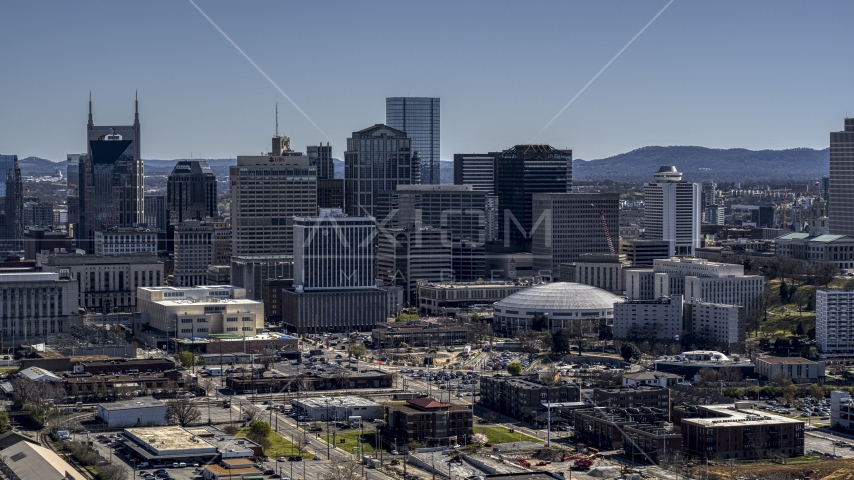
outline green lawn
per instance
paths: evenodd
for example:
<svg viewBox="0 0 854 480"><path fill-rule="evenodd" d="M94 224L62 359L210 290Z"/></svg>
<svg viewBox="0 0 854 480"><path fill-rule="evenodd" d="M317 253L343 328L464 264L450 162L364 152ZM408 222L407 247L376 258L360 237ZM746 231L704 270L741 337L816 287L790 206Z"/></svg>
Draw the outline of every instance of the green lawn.
<svg viewBox="0 0 854 480"><path fill-rule="evenodd" d="M296 446L290 440L275 432L271 431L266 438L272 444L268 448L264 450L265 455L271 458L277 458L282 456L287 457L296 454ZM312 459L315 454L305 451L303 451L301 455L304 459ZM249 429L242 429L234 436L239 437L245 437Z"/></svg>
<svg viewBox="0 0 854 480"><path fill-rule="evenodd" d="M474 428L474 434L481 433L486 435L489 442L494 444L499 443L508 443L521 441L542 442L542 440L526 435L518 431L511 433L508 428L500 426L494 426L476 425Z"/></svg>
<svg viewBox="0 0 854 480"><path fill-rule="evenodd" d="M352 453L358 448L358 432L354 430L353 431L341 432L339 431L335 436L335 445L340 449ZM365 432L362 437L363 446L362 447L364 452L368 453L376 451L376 436L373 430L369 433ZM323 437L327 442L332 443L333 439L332 435L327 434ZM344 441L342 444L342 438Z"/></svg>

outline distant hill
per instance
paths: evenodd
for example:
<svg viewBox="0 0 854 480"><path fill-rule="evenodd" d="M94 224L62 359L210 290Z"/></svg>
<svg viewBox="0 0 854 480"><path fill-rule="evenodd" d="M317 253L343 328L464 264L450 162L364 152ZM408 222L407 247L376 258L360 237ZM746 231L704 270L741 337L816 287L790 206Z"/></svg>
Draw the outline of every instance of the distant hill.
<svg viewBox="0 0 854 480"><path fill-rule="evenodd" d="M818 150L807 148L797 148L782 150L713 149L695 146L649 146L599 160L573 160L573 179L579 181L610 180L628 182L647 182L661 165L675 165L688 181L712 180L718 182L810 182L829 174L829 149ZM53 175L57 167L65 174L66 161L57 162L37 157L28 157L19 160L23 174L35 176ZM169 174L174 166L180 159L170 160L145 160L146 176L164 176ZM236 165L236 158L226 159L206 159L215 174L223 180L228 176L228 166ZM453 183L453 161L442 159L440 169L442 183ZM343 160L333 159L336 178L343 178Z"/></svg>
<svg viewBox="0 0 854 480"><path fill-rule="evenodd" d="M829 149L818 150L807 148L798 148L782 150L713 149L695 146L649 146L604 159L588 161L578 159L573 161L573 179L578 181L605 180L640 182L651 180L653 172L663 165L675 165L679 171L684 173L683 178L688 181L712 180L718 182L759 182L782 181L808 182L829 175Z"/></svg>

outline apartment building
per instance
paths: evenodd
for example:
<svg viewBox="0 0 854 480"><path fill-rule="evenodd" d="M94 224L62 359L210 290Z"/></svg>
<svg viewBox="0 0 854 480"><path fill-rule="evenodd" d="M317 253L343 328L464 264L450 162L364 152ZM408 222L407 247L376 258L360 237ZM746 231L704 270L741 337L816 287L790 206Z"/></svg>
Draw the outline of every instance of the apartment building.
<svg viewBox="0 0 854 480"><path fill-rule="evenodd" d="M647 385L642 386L638 386L614 388L593 388L593 401L594 405L599 407L620 408L630 408L653 407L667 410L669 406L670 395L667 387Z"/></svg>
<svg viewBox="0 0 854 480"><path fill-rule="evenodd" d="M482 377L480 381L480 405L516 419L524 420L536 417L537 410L541 408L543 403L560 403L580 401L580 385L565 381L561 381L551 385L539 380L537 374L529 376L514 376L498 375L490 377Z"/></svg>
<svg viewBox="0 0 854 480"><path fill-rule="evenodd" d="M849 312L854 312L854 291L832 290L816 290L816 346L821 353L844 355L854 354L854 316L849 315Z"/></svg>
<svg viewBox="0 0 854 480"><path fill-rule="evenodd" d="M614 303L614 326L613 330L615 338L635 340L662 340L669 341L676 340L683 331L683 310L684 304L682 295L674 295L670 297L663 297L653 300L631 300L621 303Z"/></svg>
<svg viewBox="0 0 854 480"><path fill-rule="evenodd" d="M428 397L407 400L405 404L386 407L387 426L384 433L389 442L398 445L405 445L415 440L425 446L449 446L464 442L473 435L473 413L468 405L460 405L441 402Z"/></svg>

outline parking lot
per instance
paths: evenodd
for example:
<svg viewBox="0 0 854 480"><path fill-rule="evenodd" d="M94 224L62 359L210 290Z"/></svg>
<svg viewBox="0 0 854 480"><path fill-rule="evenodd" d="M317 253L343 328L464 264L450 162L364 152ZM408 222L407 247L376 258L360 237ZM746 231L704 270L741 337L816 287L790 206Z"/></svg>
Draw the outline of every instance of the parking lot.
<svg viewBox="0 0 854 480"><path fill-rule="evenodd" d="M100 442L93 433L87 437L92 443L92 447L103 457L115 465L120 465L126 468L128 471L129 478L133 479L134 475L139 478L141 472L153 473L158 468L137 468L134 473L134 464L128 461L127 457L121 453L117 453L105 443ZM171 465L168 467L162 467L168 472L170 477L176 480L197 480L202 477L195 473L195 468L191 466L180 468L172 468ZM85 441L87 436L77 434L75 440ZM103 432L104 435L121 434L117 431L115 432Z"/></svg>
<svg viewBox="0 0 854 480"><path fill-rule="evenodd" d="M850 445L854 444L853 441L841 439L849 445L839 444L840 439L823 434L820 436L808 432L805 436L805 453L812 455L818 455L816 451L822 454L828 453L846 458L854 458L854 450Z"/></svg>

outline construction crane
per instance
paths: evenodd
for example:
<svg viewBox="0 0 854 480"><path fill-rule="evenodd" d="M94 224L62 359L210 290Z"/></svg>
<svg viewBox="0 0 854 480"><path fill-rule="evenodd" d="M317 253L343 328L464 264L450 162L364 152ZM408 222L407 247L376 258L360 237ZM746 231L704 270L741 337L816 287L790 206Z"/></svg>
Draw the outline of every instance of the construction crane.
<svg viewBox="0 0 854 480"><path fill-rule="evenodd" d="M614 248L612 239L605 217L604 212L600 209L597 208L595 204L587 198L583 197L585 201L587 201L592 208L599 213L601 221L606 238L609 249L612 255L616 253Z"/></svg>

